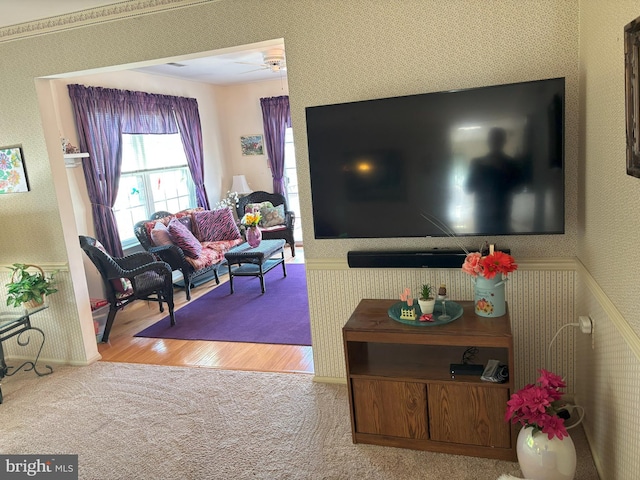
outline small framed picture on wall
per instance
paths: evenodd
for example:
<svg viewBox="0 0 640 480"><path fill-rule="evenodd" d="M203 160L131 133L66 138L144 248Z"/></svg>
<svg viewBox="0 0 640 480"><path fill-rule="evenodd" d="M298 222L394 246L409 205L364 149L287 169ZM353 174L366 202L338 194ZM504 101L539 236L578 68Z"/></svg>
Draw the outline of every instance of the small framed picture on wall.
<svg viewBox="0 0 640 480"><path fill-rule="evenodd" d="M29 186L24 163L24 158L21 145L9 146L4 147L0 146L0 194L27 192L29 191Z"/></svg>
<svg viewBox="0 0 640 480"><path fill-rule="evenodd" d="M625 97L626 119L626 158L627 174L640 178L640 16L634 20L625 26L624 30L625 70Z"/></svg>
<svg viewBox="0 0 640 480"><path fill-rule="evenodd" d="M263 134L253 134L251 135L244 135L240 137L242 154L243 156L254 155L264 155Z"/></svg>

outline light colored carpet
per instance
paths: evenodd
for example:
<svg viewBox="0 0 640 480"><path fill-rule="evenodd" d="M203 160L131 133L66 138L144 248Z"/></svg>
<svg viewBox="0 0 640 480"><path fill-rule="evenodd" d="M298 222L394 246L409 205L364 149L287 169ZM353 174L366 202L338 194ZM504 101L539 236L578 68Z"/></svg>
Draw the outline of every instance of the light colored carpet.
<svg viewBox="0 0 640 480"><path fill-rule="evenodd" d="M310 375L280 374L100 362L88 367L58 367L52 375L40 378L29 372L22 372L3 381L4 404L0 405L0 451L4 454L79 454L80 479L327 479L497 479L502 473L521 477L517 463L352 443L346 386L314 383ZM592 461L578 458L580 478L595 478ZM585 447L582 431L574 440L583 458Z"/></svg>

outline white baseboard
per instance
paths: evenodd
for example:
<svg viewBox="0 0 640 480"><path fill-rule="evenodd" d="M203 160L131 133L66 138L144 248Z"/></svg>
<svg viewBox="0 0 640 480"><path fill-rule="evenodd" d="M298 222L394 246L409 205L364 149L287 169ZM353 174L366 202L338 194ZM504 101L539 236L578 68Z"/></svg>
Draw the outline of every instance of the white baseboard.
<svg viewBox="0 0 640 480"><path fill-rule="evenodd" d="M43 365L48 364L60 366L66 365L75 366L88 366L102 359L101 355L98 352L95 356L83 361L78 360L64 361L57 359L48 358L40 357L38 360L38 365ZM33 356L10 355L5 358L6 363L19 363L32 361L34 360Z"/></svg>

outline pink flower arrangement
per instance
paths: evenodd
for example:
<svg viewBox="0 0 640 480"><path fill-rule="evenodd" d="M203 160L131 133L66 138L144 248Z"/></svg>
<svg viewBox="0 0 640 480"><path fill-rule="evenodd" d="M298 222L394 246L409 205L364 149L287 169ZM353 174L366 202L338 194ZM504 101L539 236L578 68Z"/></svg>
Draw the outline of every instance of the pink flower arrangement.
<svg viewBox="0 0 640 480"><path fill-rule="evenodd" d="M512 256L503 252L497 251L491 251L488 255L484 256L478 252L472 252L467 254L462 269L464 272L474 277L481 276L487 279L493 279L499 273L506 275L516 270L518 266Z"/></svg>
<svg viewBox="0 0 640 480"><path fill-rule="evenodd" d="M564 404L560 402L563 393L560 389L565 388L566 384L560 376L543 369L538 370L541 375L538 379L536 385L530 384L513 394L507 404L507 410L505 416L505 422L519 423L526 427L533 427L533 433L541 431L551 439L556 436L560 439L569 435L564 425L564 419L558 416L558 412Z"/></svg>

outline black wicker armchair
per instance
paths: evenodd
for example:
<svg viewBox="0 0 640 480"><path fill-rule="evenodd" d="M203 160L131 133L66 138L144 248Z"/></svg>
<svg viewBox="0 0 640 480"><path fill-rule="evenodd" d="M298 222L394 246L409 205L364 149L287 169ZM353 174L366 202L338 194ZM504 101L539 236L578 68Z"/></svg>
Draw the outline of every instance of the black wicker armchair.
<svg viewBox="0 0 640 480"><path fill-rule="evenodd" d="M239 220L245 215L245 206L251 203L260 203L268 201L272 203L274 207L280 205L284 205L285 219L285 223L274 228L266 229L261 229L262 239L283 239L290 245L292 256L295 256L295 250L294 229L295 213L289 210L286 198L282 194L270 193L263 191L256 191L238 199L236 206L236 210Z"/></svg>
<svg viewBox="0 0 640 480"><path fill-rule="evenodd" d="M155 301L159 303L160 312L164 311L163 303L167 302L171 325L175 325L172 277L171 267L164 262L156 260L154 256L146 251L119 258L112 257L102 249L94 238L86 236L79 236L80 246L99 271L105 284L107 298L110 308L101 342L107 342L117 311L135 300Z"/></svg>

